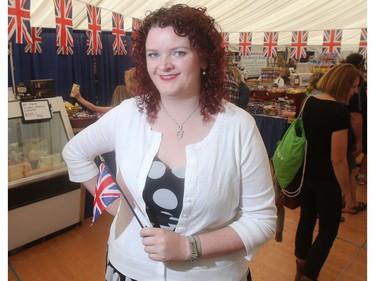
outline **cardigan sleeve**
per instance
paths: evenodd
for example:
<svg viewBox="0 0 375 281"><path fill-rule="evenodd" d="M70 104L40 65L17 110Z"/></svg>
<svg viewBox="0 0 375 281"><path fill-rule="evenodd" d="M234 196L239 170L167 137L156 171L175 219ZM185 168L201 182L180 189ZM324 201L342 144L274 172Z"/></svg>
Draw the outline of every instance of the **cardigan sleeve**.
<svg viewBox="0 0 375 281"><path fill-rule="evenodd" d="M239 219L229 225L239 234L245 246L249 259L258 251L260 247L274 236L276 229L277 210L275 204L275 193L270 169L270 165L266 150L261 136L257 127L255 122L248 122L244 130L247 134L242 143L242 159L241 163L242 185L242 190ZM252 124L250 129L248 123Z"/></svg>
<svg viewBox="0 0 375 281"><path fill-rule="evenodd" d="M103 153L112 151L115 149L115 145L118 120L124 120L125 116L123 115L129 110L125 103L123 103L103 115L100 119L77 134L67 143L63 150L63 156L68 168L70 180L76 182L83 182L95 177L98 173L98 168L94 161L95 157ZM127 104L131 104L128 101Z"/></svg>

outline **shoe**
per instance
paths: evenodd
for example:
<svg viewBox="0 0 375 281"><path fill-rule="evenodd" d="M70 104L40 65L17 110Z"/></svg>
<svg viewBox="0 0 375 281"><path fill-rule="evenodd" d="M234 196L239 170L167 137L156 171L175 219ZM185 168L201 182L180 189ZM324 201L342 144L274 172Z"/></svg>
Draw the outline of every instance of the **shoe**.
<svg viewBox="0 0 375 281"><path fill-rule="evenodd" d="M366 183L365 179L365 175L361 174L357 174L355 177L356 181L357 184L361 185L365 185Z"/></svg>
<svg viewBox="0 0 375 281"><path fill-rule="evenodd" d="M358 205L352 209L348 212L349 214L354 215L358 213L367 209L367 207L366 203L362 202L358 202Z"/></svg>

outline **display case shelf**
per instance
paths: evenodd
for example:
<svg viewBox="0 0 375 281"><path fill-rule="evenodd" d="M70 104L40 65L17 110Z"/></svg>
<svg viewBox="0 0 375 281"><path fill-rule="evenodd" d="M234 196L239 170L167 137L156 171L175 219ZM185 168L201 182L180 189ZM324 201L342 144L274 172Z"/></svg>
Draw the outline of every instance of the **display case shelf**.
<svg viewBox="0 0 375 281"><path fill-rule="evenodd" d="M81 187L79 183L74 183L69 180L67 168L62 156L63 147L74 135L64 104L62 97L45 98L39 103L42 99L31 101L29 105L37 105L32 109L37 117L39 104L48 104L47 110L52 114L47 114L50 118L37 119L31 121L25 118L25 107L21 107L22 100L8 100L8 238L8 253L14 253L38 241L42 241L47 237L62 230L81 223Z"/></svg>

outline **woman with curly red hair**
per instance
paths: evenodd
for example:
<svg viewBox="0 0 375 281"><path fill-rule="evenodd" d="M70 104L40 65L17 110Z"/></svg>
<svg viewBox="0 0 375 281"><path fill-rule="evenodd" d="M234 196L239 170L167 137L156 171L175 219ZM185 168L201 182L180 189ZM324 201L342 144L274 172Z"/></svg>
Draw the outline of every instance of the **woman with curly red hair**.
<svg viewBox="0 0 375 281"><path fill-rule="evenodd" d="M226 101L225 72L225 51L214 19L207 15L205 8L194 8L184 5L175 5L168 8L162 8L148 14L133 38L133 56L136 69L135 79L137 84L134 98L125 101L72 139L64 149L63 153L72 181L81 182L94 194L98 171L93 162L94 156L112 150L116 151L117 181L130 203L121 197L106 210L115 215L108 241L108 258L106 280L231 280L236 281L251 280L249 261L255 254L275 233L276 212L273 187L267 153L254 120L247 112Z"/></svg>

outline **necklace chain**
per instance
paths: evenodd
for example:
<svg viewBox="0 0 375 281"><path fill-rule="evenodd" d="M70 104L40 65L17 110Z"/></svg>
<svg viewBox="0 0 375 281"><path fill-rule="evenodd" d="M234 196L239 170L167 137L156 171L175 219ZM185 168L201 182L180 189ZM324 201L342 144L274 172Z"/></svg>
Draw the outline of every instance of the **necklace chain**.
<svg viewBox="0 0 375 281"><path fill-rule="evenodd" d="M176 136L179 140L180 139L183 137L184 133L184 131L183 127L186 122L190 119L197 110L199 107L199 103L198 105L192 112L183 122L182 124L179 124L169 113L165 108L162 102L161 103L163 109L171 120L177 125L177 129Z"/></svg>

